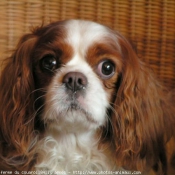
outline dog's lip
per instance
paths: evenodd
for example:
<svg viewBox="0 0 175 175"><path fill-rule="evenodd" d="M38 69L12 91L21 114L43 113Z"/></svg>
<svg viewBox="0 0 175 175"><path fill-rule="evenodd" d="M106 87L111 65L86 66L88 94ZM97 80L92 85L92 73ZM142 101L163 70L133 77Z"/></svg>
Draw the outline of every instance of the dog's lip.
<svg viewBox="0 0 175 175"><path fill-rule="evenodd" d="M72 103L71 106L72 109L77 109L77 105L78 106L76 103Z"/></svg>
<svg viewBox="0 0 175 175"><path fill-rule="evenodd" d="M70 96L67 100L67 104L68 108L73 109L79 110L77 109L81 110L85 110L79 99L79 97L76 97L76 92L74 95Z"/></svg>
<svg viewBox="0 0 175 175"><path fill-rule="evenodd" d="M73 110L85 110L81 107L80 106L77 102L73 101L74 102L71 102L68 108L72 109Z"/></svg>
<svg viewBox="0 0 175 175"><path fill-rule="evenodd" d="M97 121L93 119L93 118L89 112L87 111L82 107L81 106L76 100L74 100L70 103L68 111L71 110L72 111L76 111L74 112L78 111L84 114L84 115L89 122L97 124Z"/></svg>
<svg viewBox="0 0 175 175"><path fill-rule="evenodd" d="M87 109L84 109L82 105L76 100L72 100L68 106L68 110L73 110L82 112L86 114L89 113L85 110Z"/></svg>

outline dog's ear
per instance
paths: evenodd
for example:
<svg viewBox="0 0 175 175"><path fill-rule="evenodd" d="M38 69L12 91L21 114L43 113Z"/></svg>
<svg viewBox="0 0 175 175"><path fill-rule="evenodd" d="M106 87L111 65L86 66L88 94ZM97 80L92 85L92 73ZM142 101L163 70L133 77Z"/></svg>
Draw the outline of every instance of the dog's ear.
<svg viewBox="0 0 175 175"><path fill-rule="evenodd" d="M32 52L36 42L36 37L32 34L27 34L22 37L12 55L7 59L7 63L3 70L1 74L0 83L0 97L1 101L0 110L0 139L1 155L6 157L10 156L9 153L17 154L23 154L26 150L27 145L30 141L33 130L34 122L33 118L35 113L33 103L34 105L34 99L33 95L34 85L32 72Z"/></svg>
<svg viewBox="0 0 175 175"><path fill-rule="evenodd" d="M165 138L169 137L169 131L173 130L174 125L175 121L174 117L175 111L173 105L166 96L166 91L159 83L154 76L151 70L147 68L147 66L138 59L135 52L125 38L119 35L117 36L120 48L119 49L121 57L123 64L120 81L117 91L116 96L113 107L115 109L115 113L112 115L112 119L114 135L113 137L116 149L116 158L118 163L120 162L125 168L137 170L142 170L146 167L152 167L158 162L165 172L166 166L166 160L164 144Z"/></svg>

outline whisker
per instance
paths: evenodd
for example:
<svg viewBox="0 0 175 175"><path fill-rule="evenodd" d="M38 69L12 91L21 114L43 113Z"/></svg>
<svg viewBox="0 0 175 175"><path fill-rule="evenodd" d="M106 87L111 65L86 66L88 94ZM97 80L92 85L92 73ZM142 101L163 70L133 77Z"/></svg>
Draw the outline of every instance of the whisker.
<svg viewBox="0 0 175 175"><path fill-rule="evenodd" d="M47 92L46 88L39 88L34 90L30 93L32 94L38 92L36 91Z"/></svg>

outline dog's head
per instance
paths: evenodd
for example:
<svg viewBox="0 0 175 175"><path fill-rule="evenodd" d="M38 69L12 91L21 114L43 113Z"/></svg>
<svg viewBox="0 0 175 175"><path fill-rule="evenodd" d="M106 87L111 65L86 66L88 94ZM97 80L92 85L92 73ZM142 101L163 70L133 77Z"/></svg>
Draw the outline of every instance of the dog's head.
<svg viewBox="0 0 175 175"><path fill-rule="evenodd" d="M136 54L126 39L118 33L113 31L109 28L93 22L77 20L69 20L67 21L52 23L46 26L37 28L30 34L24 35L21 39L16 49L10 58L1 76L1 86L0 95L1 103L0 108L1 144L7 151L3 154L8 157L10 150L16 154L26 154L27 150L33 138L33 134L35 130L40 130L40 123L43 123L45 127L68 132L80 132L102 130L102 135L107 140L115 145L115 153L116 159L119 164L132 168L138 169L145 166L149 162L152 167L163 148L163 138L165 126L170 126L164 116L166 115L171 116L171 112L166 111L166 107L173 108L164 102L165 98L161 87L143 63L137 58Z"/></svg>
<svg viewBox="0 0 175 175"><path fill-rule="evenodd" d="M71 128L77 132L80 128L85 130L90 129L96 129L106 124L108 117L107 109L110 108L111 103L115 96L117 83L122 67L122 60L120 59L120 47L118 47L118 37L108 29L108 28L95 23L84 21L78 21L68 21L61 23L52 24L49 28L47 27L35 31L36 35L43 36L38 39L33 56L35 82L37 82L37 90L44 92L44 96L39 98L43 99L43 104L42 118L45 123L54 125L57 128L63 130L70 130Z"/></svg>

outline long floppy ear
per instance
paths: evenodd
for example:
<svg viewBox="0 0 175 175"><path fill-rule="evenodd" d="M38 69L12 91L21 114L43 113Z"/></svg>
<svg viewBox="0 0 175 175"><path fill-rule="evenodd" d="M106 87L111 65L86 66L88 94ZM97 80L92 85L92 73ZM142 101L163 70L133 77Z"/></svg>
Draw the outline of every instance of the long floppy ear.
<svg viewBox="0 0 175 175"><path fill-rule="evenodd" d="M32 61L31 57L32 51L36 42L36 37L32 34L28 34L23 36L19 42L14 52L10 58L8 58L7 63L1 75L0 82L0 97L1 101L0 108L0 145L1 157L5 157L18 156L25 154L28 145L31 139L34 125L34 119L33 121L34 113L34 99L33 95L34 85L32 71Z"/></svg>
<svg viewBox="0 0 175 175"><path fill-rule="evenodd" d="M167 128L171 131L173 127L174 121L173 117L175 112L173 105L166 96L166 91L162 87L156 80L151 71L147 68L145 64L138 59L136 54L128 42L121 36L119 36L120 51L123 63L123 68L121 73L120 84L117 91L116 96L114 103L115 114L113 114L112 119L113 120L114 140L116 148L116 154L117 162L126 168L136 170L145 170L147 166L150 168L154 166L156 170L158 168L156 163L160 164L163 171L166 171L166 160L164 144L165 139L171 134L167 130Z"/></svg>

